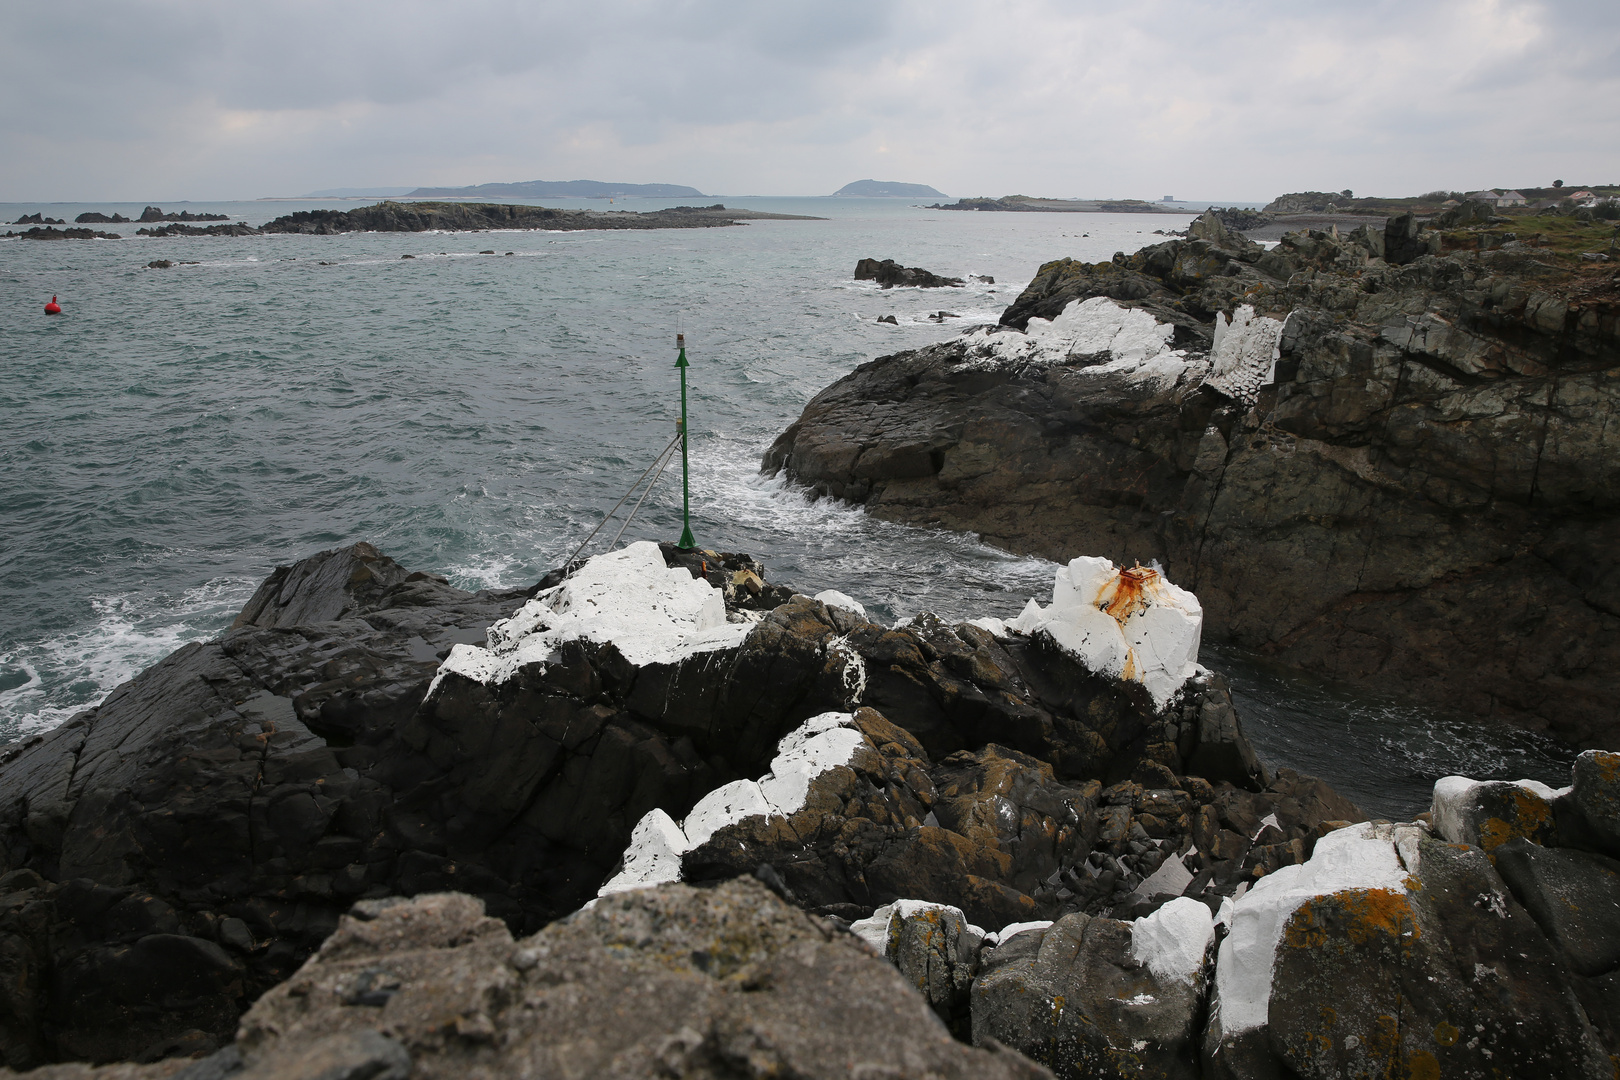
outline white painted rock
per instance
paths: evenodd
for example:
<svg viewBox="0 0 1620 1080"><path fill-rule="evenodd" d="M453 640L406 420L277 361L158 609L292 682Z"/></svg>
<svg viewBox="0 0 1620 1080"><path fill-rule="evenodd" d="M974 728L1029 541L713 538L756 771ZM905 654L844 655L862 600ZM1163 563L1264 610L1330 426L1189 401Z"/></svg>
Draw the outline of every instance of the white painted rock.
<svg viewBox="0 0 1620 1080"><path fill-rule="evenodd" d="M1261 386L1274 381L1284 321L1257 315L1252 305L1243 304L1234 311L1229 321L1218 314L1215 320L1210 374L1205 380L1207 384L1246 404L1253 402Z"/></svg>
<svg viewBox="0 0 1620 1080"><path fill-rule="evenodd" d="M830 607L840 607L853 612L862 617L866 618L866 610L862 604L841 592L829 589L815 594L814 599Z"/></svg>
<svg viewBox="0 0 1620 1080"><path fill-rule="evenodd" d="M1116 375L1131 380L1172 386L1186 374L1201 376L1207 369L1207 363L1170 346L1175 328L1140 309L1123 307L1105 296L1072 301L1053 319L1032 318L1023 334L999 328L978 327L964 333L971 343L967 364L981 366L1008 364L1062 364L1079 357L1106 357L1081 369L1087 375Z"/></svg>
<svg viewBox="0 0 1620 1080"><path fill-rule="evenodd" d="M1139 567L1121 569L1105 558L1081 556L1056 572L1052 604L1043 610L1032 598L1018 618L1007 623L1008 628L1028 635L1044 631L1059 645L1096 674L1143 683L1158 709L1164 708L1187 680L1199 673L1197 658L1201 639L1202 609L1195 595L1174 585L1153 569Z"/></svg>
<svg viewBox="0 0 1620 1080"><path fill-rule="evenodd" d="M525 664L552 662L560 645L572 639L614 644L629 662L637 666L675 663L692 655L740 645L753 624L727 622L723 593L683 568L668 568L656 542L642 541L590 559L562 584L535 596L510 617L489 627L487 647L457 644L442 664L427 694L431 697L448 671L488 684L502 683Z"/></svg>
<svg viewBox="0 0 1620 1080"><path fill-rule="evenodd" d="M757 780L740 780L725 784L702 797L679 826L660 808L647 813L636 826L622 860L622 869L600 888L598 896L681 880L681 856L709 840L720 829L755 815L791 816L804 806L812 782L825 771L849 763L866 737L851 726L854 714L831 712L812 717L781 739L769 773Z"/></svg>

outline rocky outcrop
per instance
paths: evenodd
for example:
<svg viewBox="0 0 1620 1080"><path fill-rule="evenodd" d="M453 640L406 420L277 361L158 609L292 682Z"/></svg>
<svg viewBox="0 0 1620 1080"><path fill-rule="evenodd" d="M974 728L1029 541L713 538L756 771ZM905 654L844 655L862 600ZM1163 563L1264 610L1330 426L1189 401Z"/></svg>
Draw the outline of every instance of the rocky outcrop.
<svg viewBox="0 0 1620 1080"><path fill-rule="evenodd" d="M60 230L48 227L42 228L36 226L20 233L7 232L4 236L33 240L94 239L121 239L120 235L81 228L68 228Z"/></svg>
<svg viewBox="0 0 1620 1080"><path fill-rule="evenodd" d="M116 213L110 216L95 212L85 212L75 217L75 222L80 224L93 223L129 223L131 219Z"/></svg>
<svg viewBox="0 0 1620 1080"><path fill-rule="evenodd" d="M223 214L195 213L187 211L165 213L160 207L146 206L137 221L141 223L169 222L228 221L229 217Z"/></svg>
<svg viewBox="0 0 1620 1080"><path fill-rule="evenodd" d="M897 286L925 288L958 287L965 285L963 279L942 277L924 269L902 267L892 259L878 260L864 257L857 264L854 274L854 280L875 280L885 289Z"/></svg>
<svg viewBox="0 0 1620 1080"><path fill-rule="evenodd" d="M171 1062L116 1072L118 1080L167 1080L184 1063L187 1079L296 1080L316 1076L394 1080L516 1075L621 1078L788 1076L810 1078L913 1076L983 1080L1039 1080L1052 1074L1013 1052L958 1043L896 972L855 938L784 903L749 878L708 891L674 886L619 896L518 941L472 897L450 893L358 904L295 977L270 991L243 1017L236 1043L197 1063ZM42 1080L68 1080L109 1074L79 1066L57 1066L32 1074Z"/></svg>
<svg viewBox="0 0 1620 1080"><path fill-rule="evenodd" d="M21 216L11 224L54 225L65 225L65 220L47 217L39 213Z"/></svg>
<svg viewBox="0 0 1620 1080"><path fill-rule="evenodd" d="M10 1019L0 1024L0 1051L14 1068L65 1057L144 1060L221 1045L243 1006L297 969L356 900L456 888L474 894L517 933L530 933L590 901L609 879L634 878L640 855L694 883L756 873L761 865L806 907L851 920L906 896L959 904L985 920L1146 911L1185 891L1214 903L1257 873L1306 857L1325 820L1358 815L1340 799L1303 796L1311 782L1264 772L1243 738L1223 682L1196 669L1162 708L1142 681L1093 672L1053 611L1025 633L920 617L905 627L875 625L836 593L817 601L765 583L763 567L749 557L637 544L526 589L468 595L360 544L275 571L222 640L187 646L58 729L3 751L0 777L0 963Z"/></svg>
<svg viewBox="0 0 1620 1080"><path fill-rule="evenodd" d="M394 232L449 231L483 231L493 229L533 229L555 231L595 229L649 229L722 227L757 219L816 220L802 216L727 209L721 204L708 207L685 206L646 212L563 210L523 205L386 201L345 211L327 210L300 211L274 219L263 226L265 233L333 234L360 231Z"/></svg>
<svg viewBox="0 0 1620 1080"><path fill-rule="evenodd" d="M144 228L137 230L137 235L153 237L198 236L252 236L261 235L262 231L242 223L222 225L196 226L176 223L152 228Z"/></svg>
<svg viewBox="0 0 1620 1080"><path fill-rule="evenodd" d="M970 530L1001 547L1066 560L1084 553L1159 565L1198 595L1213 635L1340 679L1391 682L1462 709L1520 719L1588 745L1620 745L1620 694L1609 674L1620 660L1620 603L1613 594L1616 530L1613 372L1620 366L1620 286L1607 271L1543 262L1532 249L1462 250L1464 232L1419 231L1397 217L1386 231L1292 233L1269 252L1205 214L1187 236L1103 263L1049 262L994 328L868 363L818 395L766 453L763 467L891 520Z"/></svg>

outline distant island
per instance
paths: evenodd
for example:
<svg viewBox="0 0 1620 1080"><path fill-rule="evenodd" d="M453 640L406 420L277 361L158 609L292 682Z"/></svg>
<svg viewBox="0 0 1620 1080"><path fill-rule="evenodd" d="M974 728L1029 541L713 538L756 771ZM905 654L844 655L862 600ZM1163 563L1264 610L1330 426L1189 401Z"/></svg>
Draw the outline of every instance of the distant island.
<svg viewBox="0 0 1620 1080"><path fill-rule="evenodd" d="M404 194L407 198L476 198L499 197L536 198L572 197L585 198L673 198L702 197L702 193L693 187L668 184L637 184L606 182L590 180L558 181L535 181L510 183L490 183L465 187L420 187Z"/></svg>
<svg viewBox="0 0 1620 1080"><path fill-rule="evenodd" d="M927 185L880 181L865 179L848 184L834 193L834 197L927 197L946 198L945 194Z"/></svg>
<svg viewBox="0 0 1620 1080"><path fill-rule="evenodd" d="M953 204L933 204L930 209L975 211L1030 212L1157 213L1186 213L1186 211L1167 204L1134 199L1114 200L1053 199L1015 195L998 198L964 198Z"/></svg>

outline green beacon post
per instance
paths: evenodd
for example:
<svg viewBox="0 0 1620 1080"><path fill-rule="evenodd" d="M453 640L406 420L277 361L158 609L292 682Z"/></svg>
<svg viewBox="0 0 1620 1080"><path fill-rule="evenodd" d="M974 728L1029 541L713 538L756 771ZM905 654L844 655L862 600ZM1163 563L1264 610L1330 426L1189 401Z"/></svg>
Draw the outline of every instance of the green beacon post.
<svg viewBox="0 0 1620 1080"><path fill-rule="evenodd" d="M680 370L681 392L681 415L678 421L683 465L683 530L677 546L682 549L692 549L696 547L690 526L690 487L689 474L686 371L689 366L685 351L684 334L677 333L678 358L675 366Z"/></svg>

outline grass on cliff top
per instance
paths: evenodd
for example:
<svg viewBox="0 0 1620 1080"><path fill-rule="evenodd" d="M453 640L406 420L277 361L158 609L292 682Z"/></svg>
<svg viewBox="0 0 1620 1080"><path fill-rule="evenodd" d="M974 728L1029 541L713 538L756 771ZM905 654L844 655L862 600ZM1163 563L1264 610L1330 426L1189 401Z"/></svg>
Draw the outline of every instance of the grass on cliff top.
<svg viewBox="0 0 1620 1080"><path fill-rule="evenodd" d="M1518 232L1519 239L1528 241L1537 236L1546 242L1546 251L1579 259L1582 253L1589 252L1607 253L1620 262L1620 242L1615 241L1620 232L1620 221L1596 219L1588 223L1579 222L1574 216L1525 214L1508 216L1514 217L1513 224L1500 226L1499 229Z"/></svg>

